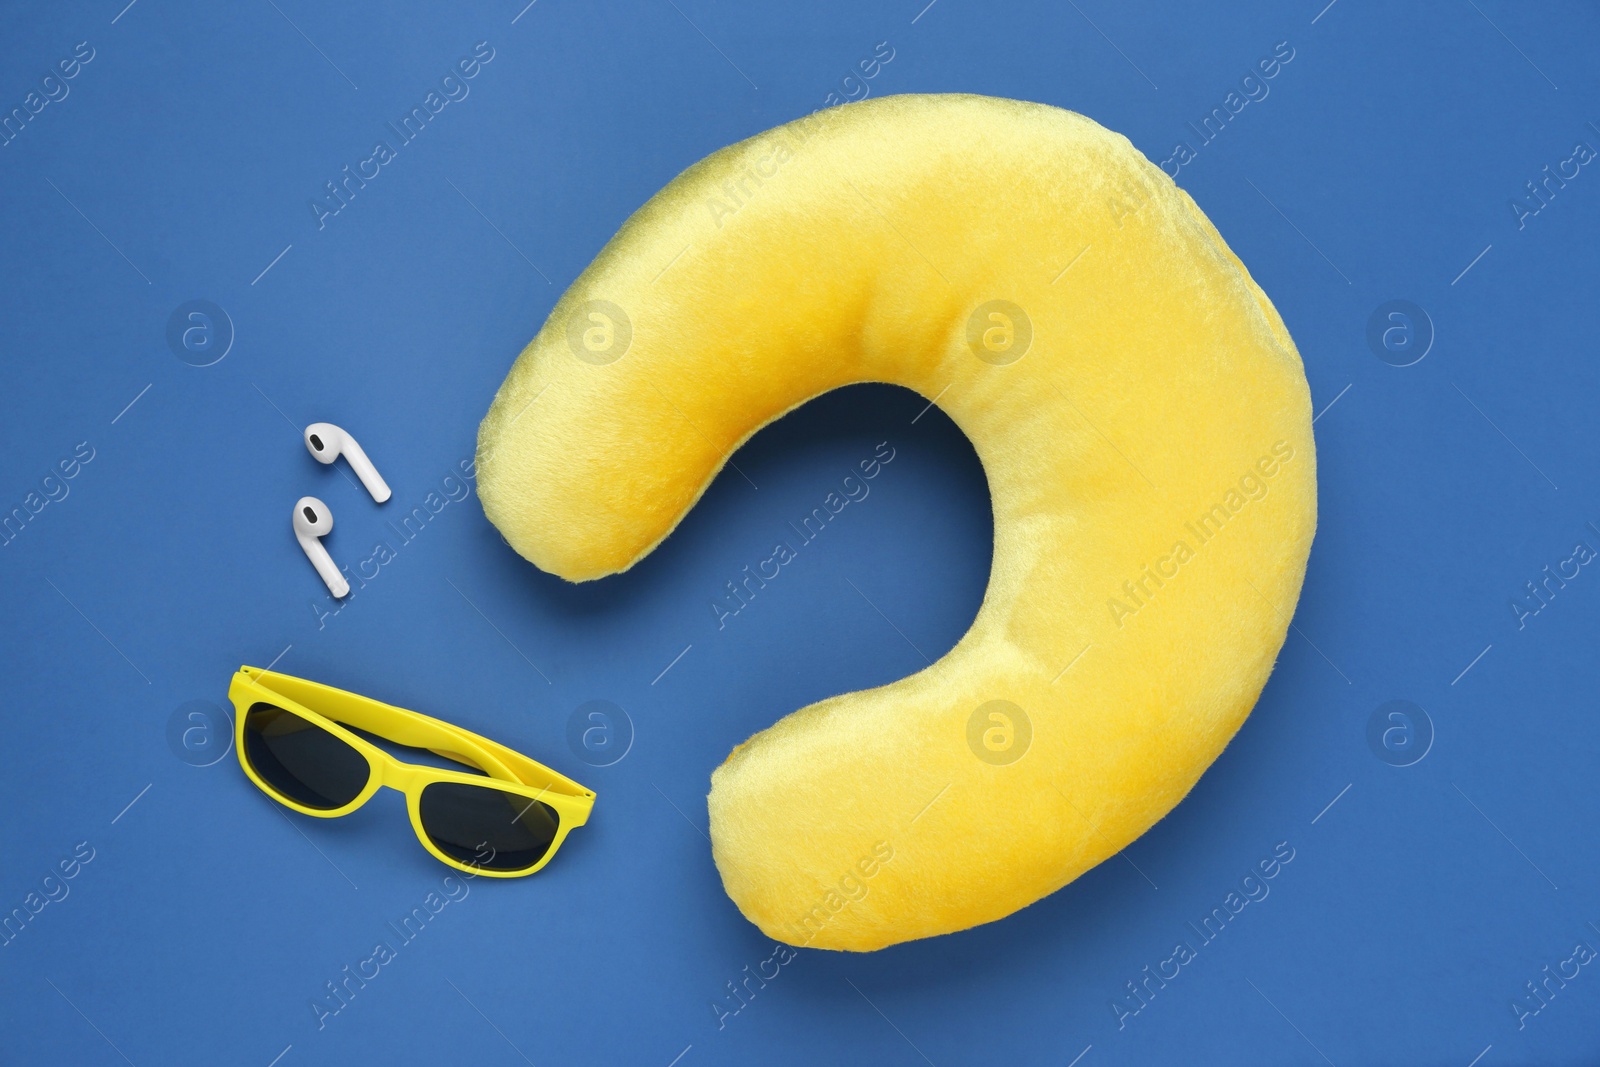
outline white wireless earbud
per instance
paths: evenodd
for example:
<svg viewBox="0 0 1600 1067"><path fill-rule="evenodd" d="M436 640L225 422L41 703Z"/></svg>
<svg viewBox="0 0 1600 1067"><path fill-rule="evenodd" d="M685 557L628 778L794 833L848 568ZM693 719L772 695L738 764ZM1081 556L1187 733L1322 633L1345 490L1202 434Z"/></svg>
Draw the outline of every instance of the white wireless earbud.
<svg viewBox="0 0 1600 1067"><path fill-rule="evenodd" d="M293 517L293 529L301 547L334 597L341 598L349 594L349 585L319 539L333 529L333 518L326 505L315 497L305 496L296 501Z"/></svg>
<svg viewBox="0 0 1600 1067"><path fill-rule="evenodd" d="M343 429L330 423L320 422L308 426L304 432L305 443L312 455L322 464L332 464L341 453L346 457L350 465L376 502L383 503L391 497L390 489L357 441Z"/></svg>

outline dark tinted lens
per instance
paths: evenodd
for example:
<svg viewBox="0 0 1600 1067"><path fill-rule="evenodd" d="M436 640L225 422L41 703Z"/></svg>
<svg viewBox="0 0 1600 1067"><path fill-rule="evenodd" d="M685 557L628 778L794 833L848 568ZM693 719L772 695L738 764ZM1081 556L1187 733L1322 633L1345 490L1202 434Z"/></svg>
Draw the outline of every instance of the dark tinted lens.
<svg viewBox="0 0 1600 1067"><path fill-rule="evenodd" d="M250 764L260 778L285 797L310 808L329 810L345 806L357 797L370 779L370 767L364 756L339 737L290 711L265 703L255 703L245 715L244 752Z"/></svg>
<svg viewBox="0 0 1600 1067"><path fill-rule="evenodd" d="M437 782L425 786L420 795L419 808L422 825L435 845L447 855L463 863L494 870L522 870L534 866L546 854L556 836L559 823L558 812L540 801L494 788L461 783Z"/></svg>

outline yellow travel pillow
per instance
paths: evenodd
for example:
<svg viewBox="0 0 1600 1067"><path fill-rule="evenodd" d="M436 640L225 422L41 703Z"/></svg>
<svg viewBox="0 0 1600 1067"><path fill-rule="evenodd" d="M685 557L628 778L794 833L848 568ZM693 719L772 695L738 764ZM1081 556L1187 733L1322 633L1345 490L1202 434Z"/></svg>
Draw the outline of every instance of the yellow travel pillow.
<svg viewBox="0 0 1600 1067"><path fill-rule="evenodd" d="M767 935L789 944L862 951L995 921L1051 893L1127 845L1178 804L1243 723L1266 681L1296 605L1316 522L1315 462L1308 388L1296 349L1274 308L1193 201L1124 139L1081 115L1042 105L963 94L884 97L819 112L717 152L684 172L635 213L561 298L496 395L478 436L479 492L487 515L519 553L552 574L580 582L627 570L670 533L738 447L760 428L814 397L853 382L894 382L936 401L971 439L988 477L995 521L989 589L970 631L935 665L887 686L833 697L797 711L737 747L713 776L708 800L713 854L729 896ZM846 589L839 611L865 609Z"/></svg>

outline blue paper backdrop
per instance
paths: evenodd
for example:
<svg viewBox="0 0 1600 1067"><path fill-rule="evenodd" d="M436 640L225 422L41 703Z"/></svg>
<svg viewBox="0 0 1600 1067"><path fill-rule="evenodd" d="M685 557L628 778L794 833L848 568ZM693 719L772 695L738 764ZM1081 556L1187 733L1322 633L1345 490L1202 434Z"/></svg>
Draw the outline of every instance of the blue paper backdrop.
<svg viewBox="0 0 1600 1067"><path fill-rule="evenodd" d="M17 1064L733 1064L1581 1064L1600 1057L1600 863L1596 850L1600 590L1595 338L1600 216L1600 15L1592 4L1298 2L1147 6L911 0L748 5L721 0L351 4L13 3L0 47L0 327L2 331L0 629L5 671L0 834L0 1059ZM458 478L493 390L557 297L631 211L680 170L716 148L852 95L943 91L993 93L1074 108L1123 133L1190 191L1274 300L1301 348L1318 413L1321 524L1293 630L1256 713L1190 798L1120 857L1005 922L862 956L804 951L738 1000L731 990L774 952L722 893L706 839L707 776L732 745L805 702L903 677L956 641L981 603L992 542L984 474L959 431L910 392L863 386L820 400L758 436L662 548L626 576L573 588L511 554ZM277 667L448 717L544 757L601 793L594 820L538 878L454 889L415 842L392 793L336 823L287 816L246 782L228 749L224 689L235 666ZM720 631L710 601L884 440L896 458L816 543ZM352 570L383 539L397 550L336 614L288 532L290 502L319 494L338 517L328 548ZM394 504L375 509L345 472L309 460L298 427L325 418L356 433L395 488ZM1209 944L1191 930L1274 851L1294 857ZM324 191L382 138L395 154L343 204ZM409 144L388 130L434 89L453 98ZM396 956L341 1002L327 992L383 940ZM448 903L408 942L390 928L433 892ZM433 494L445 504L406 541L388 526ZM1164 986L1150 980L1182 939L1197 952ZM589 750L569 742L570 719L602 710ZM476 48L472 79L441 83ZM1274 77L1244 80L1276 48Z"/></svg>

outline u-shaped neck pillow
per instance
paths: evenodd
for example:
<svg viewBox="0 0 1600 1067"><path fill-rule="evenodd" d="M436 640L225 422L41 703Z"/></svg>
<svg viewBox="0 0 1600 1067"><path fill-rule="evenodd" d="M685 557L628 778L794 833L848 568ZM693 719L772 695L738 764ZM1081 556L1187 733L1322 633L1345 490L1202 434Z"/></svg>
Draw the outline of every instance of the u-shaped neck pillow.
<svg viewBox="0 0 1600 1067"><path fill-rule="evenodd" d="M565 294L504 381L480 430L478 470L482 506L513 548L544 570L578 582L626 570L670 533L735 450L759 428L815 396L852 382L895 382L936 401L971 439L988 477L995 519L990 585L971 629L938 663L893 684L813 703L739 745L713 776L708 803L714 857L729 896L767 935L792 944L861 951L995 921L1051 893L1133 841L1182 799L1243 723L1268 677L1299 595L1316 519L1315 463L1308 389L1296 349L1272 305L1190 198L1124 139L1082 116L1048 106L967 95L885 97L821 112L717 152L677 177L633 215Z"/></svg>

